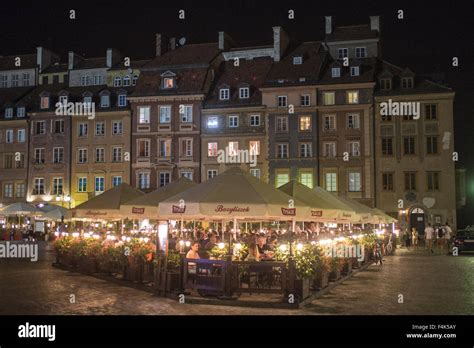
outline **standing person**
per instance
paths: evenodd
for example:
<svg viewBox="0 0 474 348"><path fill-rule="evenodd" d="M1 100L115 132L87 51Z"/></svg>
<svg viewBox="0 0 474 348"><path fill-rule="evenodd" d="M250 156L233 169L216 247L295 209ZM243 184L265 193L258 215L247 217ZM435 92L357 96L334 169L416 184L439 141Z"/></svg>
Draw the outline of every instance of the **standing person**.
<svg viewBox="0 0 474 348"><path fill-rule="evenodd" d="M431 228L431 223L428 223L428 225L425 229L425 238L427 247L429 252L434 253L433 249L432 251L433 240L435 236L435 232L433 228L432 226Z"/></svg>
<svg viewBox="0 0 474 348"><path fill-rule="evenodd" d="M412 244L414 247L415 251L417 250L418 238L418 232L416 228L414 226L412 229L411 236L412 240Z"/></svg>
<svg viewBox="0 0 474 348"><path fill-rule="evenodd" d="M440 252L443 252L445 248L446 238L445 240L444 236L446 232L445 227L444 225L439 225L437 230L435 234L437 238L437 242L438 248Z"/></svg>
<svg viewBox="0 0 474 348"><path fill-rule="evenodd" d="M410 232L409 233L408 229L406 229L404 230L405 234L404 232L405 243L407 250L410 250L410 246L411 242L410 244L411 239Z"/></svg>
<svg viewBox="0 0 474 348"><path fill-rule="evenodd" d="M450 246L451 238L453 234L453 232L451 228L448 223L447 221L445 224L445 232L444 237L445 241L446 251L449 255L450 252Z"/></svg>

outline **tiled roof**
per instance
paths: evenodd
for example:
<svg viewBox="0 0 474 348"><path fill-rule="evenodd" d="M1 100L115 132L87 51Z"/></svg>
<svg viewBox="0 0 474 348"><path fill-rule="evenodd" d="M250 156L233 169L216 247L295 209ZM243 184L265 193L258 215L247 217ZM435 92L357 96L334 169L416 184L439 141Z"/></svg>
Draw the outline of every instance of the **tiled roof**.
<svg viewBox="0 0 474 348"><path fill-rule="evenodd" d="M319 83L322 84L330 84L353 83L365 83L374 81L377 64L376 58L352 59L349 62L349 66L345 67L337 61L334 60L328 56L328 60L327 60L322 73ZM350 76L350 67L354 67L359 66L359 76ZM340 67L341 71L340 73L340 77L332 77L332 67Z"/></svg>
<svg viewBox="0 0 474 348"><path fill-rule="evenodd" d="M64 63L64 64L55 63L57 64L53 64L44 69L43 68L42 74L57 73L67 72L68 70L68 64Z"/></svg>
<svg viewBox="0 0 474 348"><path fill-rule="evenodd" d="M106 61L106 57L99 57L95 58L87 58L82 60L78 60L78 62L76 66L75 64L74 70L86 69L107 68Z"/></svg>
<svg viewBox="0 0 474 348"><path fill-rule="evenodd" d="M378 37L378 31L374 30L371 30L369 25L358 25L356 26L345 26L335 27L331 34L326 34L325 41L329 42L342 41L358 40L373 39Z"/></svg>
<svg viewBox="0 0 474 348"><path fill-rule="evenodd" d="M21 99L31 91L35 87L16 87L14 88L10 88L0 89L0 120L4 120L4 114L3 110L7 107L13 107L17 105ZM12 118L16 119L16 113L14 111L14 117Z"/></svg>
<svg viewBox="0 0 474 348"><path fill-rule="evenodd" d="M25 55L16 55L10 56L0 57L0 70L15 70L32 69L36 68L36 54L27 54ZM21 66L15 66L16 59L18 56L21 60Z"/></svg>
<svg viewBox="0 0 474 348"><path fill-rule="evenodd" d="M124 60L115 65L111 68L108 70L125 70L129 68L134 69L138 69L151 62L150 58L145 60L131 60L130 62L130 66L125 66L124 63L125 63Z"/></svg>
<svg viewBox="0 0 474 348"><path fill-rule="evenodd" d="M211 90L205 103L205 108L261 105L261 93L259 89L265 82L266 77L273 64L273 59L268 57L256 58L252 60L247 60L241 59L238 66L234 66L234 60L221 63L219 71L215 73L215 79L212 85ZM226 84L230 90L229 100L219 100L219 89ZM239 87L249 87L249 98L243 99L239 99Z"/></svg>
<svg viewBox="0 0 474 348"><path fill-rule="evenodd" d="M279 62L274 63L266 79L265 87L288 85L302 85L314 83L319 79L320 70L326 54L323 50L320 42L306 42L301 44L292 51L291 51ZM293 65L293 58L300 55L303 59L302 64L298 65Z"/></svg>
<svg viewBox="0 0 474 348"><path fill-rule="evenodd" d="M219 54L218 43L202 43L200 44L188 44L169 51L160 56L154 58L150 63L146 64L144 68L148 69L172 66L184 66L207 65Z"/></svg>

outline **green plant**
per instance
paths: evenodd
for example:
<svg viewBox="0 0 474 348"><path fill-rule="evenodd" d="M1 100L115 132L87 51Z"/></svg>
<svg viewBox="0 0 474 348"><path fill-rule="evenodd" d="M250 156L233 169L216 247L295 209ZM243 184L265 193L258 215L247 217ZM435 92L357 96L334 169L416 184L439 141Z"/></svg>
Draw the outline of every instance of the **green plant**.
<svg viewBox="0 0 474 348"><path fill-rule="evenodd" d="M175 250L169 250L167 260L167 270L170 271L174 271L179 270L181 264L181 260L180 253Z"/></svg>
<svg viewBox="0 0 474 348"><path fill-rule="evenodd" d="M59 254L63 254L69 252L72 244L73 238L68 236L64 236L66 237L61 237L57 238L54 242L54 247L57 253Z"/></svg>
<svg viewBox="0 0 474 348"><path fill-rule="evenodd" d="M223 249L219 248L219 246L216 246L210 250L210 256L215 259L220 260L224 260L228 254L228 246L226 243Z"/></svg>

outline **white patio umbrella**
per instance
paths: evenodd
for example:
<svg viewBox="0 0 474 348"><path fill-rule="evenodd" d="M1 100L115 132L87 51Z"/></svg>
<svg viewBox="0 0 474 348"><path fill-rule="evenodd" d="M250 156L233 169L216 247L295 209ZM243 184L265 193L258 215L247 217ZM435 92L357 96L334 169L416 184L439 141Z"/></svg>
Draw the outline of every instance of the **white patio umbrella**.
<svg viewBox="0 0 474 348"><path fill-rule="evenodd" d="M56 221L64 219L65 220L70 220L72 216L72 215L71 211L65 208L59 206L47 212L42 215L41 218L47 220L51 220Z"/></svg>
<svg viewBox="0 0 474 348"><path fill-rule="evenodd" d="M9 205L5 207L0 210L0 214L5 216L22 215L38 215L43 213L44 211L39 208L38 208L32 204L23 202L18 202Z"/></svg>

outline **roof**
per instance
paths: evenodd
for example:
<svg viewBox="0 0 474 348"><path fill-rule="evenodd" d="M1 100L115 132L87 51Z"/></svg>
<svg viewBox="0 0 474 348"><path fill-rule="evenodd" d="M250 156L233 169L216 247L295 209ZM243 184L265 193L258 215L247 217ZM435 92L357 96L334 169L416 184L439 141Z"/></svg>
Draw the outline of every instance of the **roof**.
<svg viewBox="0 0 474 348"><path fill-rule="evenodd" d="M126 66L124 65L125 61L123 60L118 63L108 70L126 70L130 68L133 69L138 69L151 62L151 59L147 59L145 60L140 60L130 61L130 66Z"/></svg>
<svg viewBox="0 0 474 348"><path fill-rule="evenodd" d="M3 110L7 107L12 107L14 106L35 87L22 87L8 88L0 89L0 120L5 120L4 115L5 117ZM12 118L8 118L8 120L17 119L15 111ZM19 119L24 119L23 117Z"/></svg>
<svg viewBox="0 0 474 348"><path fill-rule="evenodd" d="M143 67L147 69L154 68L161 68L171 66L185 66L208 65L213 59L217 57L219 53L218 44L216 43L201 43L199 44L189 44L181 46L167 52L160 56L155 57L152 61Z"/></svg>
<svg viewBox="0 0 474 348"><path fill-rule="evenodd" d="M339 63L339 61L335 60L328 56L328 59L324 65L323 71L319 83L322 84L331 84L354 83L366 83L374 81L377 64L377 59L375 58L352 59L349 61L350 65L346 67ZM351 76L349 68L359 66L359 76ZM332 77L332 67L340 67L340 77Z"/></svg>
<svg viewBox="0 0 474 348"><path fill-rule="evenodd" d="M288 85L302 85L316 83L318 79L324 58L327 53L322 50L321 42L304 42L288 53L284 57L280 62L275 62L272 67L266 78L265 87ZM298 65L293 65L293 57L300 56L303 58L302 64Z"/></svg>
<svg viewBox="0 0 474 348"><path fill-rule="evenodd" d="M369 25L357 25L355 26L343 26L335 27L331 34L326 34L325 39L326 42L346 41L357 40L375 39L379 36L379 32L375 30L371 30Z"/></svg>
<svg viewBox="0 0 474 348"><path fill-rule="evenodd" d="M269 57L257 58L251 60L240 59L239 66L234 66L234 60L222 62L216 75L217 75L212 85L211 90L205 102L205 107L211 108L214 107L225 107L242 106L261 105L261 92L259 89L265 82L266 77L273 64L273 59ZM219 100L219 91L221 87L230 88L230 93L229 100ZM249 98L243 99L239 98L239 87L249 87Z"/></svg>
<svg viewBox="0 0 474 348"><path fill-rule="evenodd" d="M17 55L0 57L0 70L16 70L33 69L37 66L36 62L36 58L37 58L36 54L27 54L25 55ZM21 65L17 66L15 65L17 56L21 59Z"/></svg>
<svg viewBox="0 0 474 348"><path fill-rule="evenodd" d="M41 74L58 73L68 72L68 64L64 63L63 64L57 63L56 63L49 66L42 70Z"/></svg>
<svg viewBox="0 0 474 348"><path fill-rule="evenodd" d="M76 63L73 70L92 69L103 68L107 68L106 61L106 57L98 57L96 58L86 58L82 60L78 60L77 65Z"/></svg>

